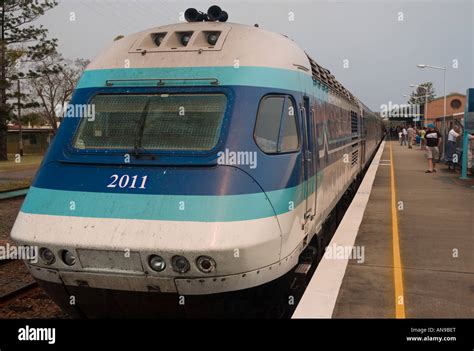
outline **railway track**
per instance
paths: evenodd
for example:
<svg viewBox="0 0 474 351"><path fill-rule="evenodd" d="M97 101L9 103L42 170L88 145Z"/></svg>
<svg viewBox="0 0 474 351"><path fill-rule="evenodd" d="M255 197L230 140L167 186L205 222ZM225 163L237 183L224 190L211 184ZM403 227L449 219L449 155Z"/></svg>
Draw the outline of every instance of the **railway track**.
<svg viewBox="0 0 474 351"><path fill-rule="evenodd" d="M0 259L0 318L12 319L19 318L31 319L38 318L69 318L41 289L32 278L25 264L19 260L13 259L8 259L4 260ZM17 188L12 190L0 192L0 245L4 246L9 240L9 235L13 222L11 219L16 217L28 188Z"/></svg>
<svg viewBox="0 0 474 351"><path fill-rule="evenodd" d="M0 306L6 305L11 301L39 287L35 281L29 281L27 282L17 282L12 288L5 291L0 290ZM9 269L15 269L15 265L18 264L18 261L10 259L5 259L0 261L0 270L3 274L3 272L8 272Z"/></svg>
<svg viewBox="0 0 474 351"><path fill-rule="evenodd" d="M0 260L0 314L1 318L10 319L15 319L19 318L28 319L34 319L39 318L44 319L51 318L55 319L60 318L69 318L69 316L65 313L46 295L32 278L22 261L14 260Z"/></svg>
<svg viewBox="0 0 474 351"><path fill-rule="evenodd" d="M14 288L3 291L0 290L0 306L5 305L16 298L29 292L38 287L36 280L27 282L16 284ZM26 195L30 187L26 187L5 191L0 191L0 202L12 199L26 196ZM15 270L15 266L17 263L17 261L12 259L4 259L0 261L0 269L1 273L6 272L10 269Z"/></svg>
<svg viewBox="0 0 474 351"><path fill-rule="evenodd" d="M26 188L19 188L11 190L5 191L1 191L0 194L0 201L5 200L26 196L27 193L29 189L29 187L24 187Z"/></svg>

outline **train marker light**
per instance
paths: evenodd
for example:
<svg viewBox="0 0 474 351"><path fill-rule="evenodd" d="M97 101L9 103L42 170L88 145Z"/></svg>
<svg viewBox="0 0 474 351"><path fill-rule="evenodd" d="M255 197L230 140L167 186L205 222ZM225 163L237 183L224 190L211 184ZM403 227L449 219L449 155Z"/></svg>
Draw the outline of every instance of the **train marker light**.
<svg viewBox="0 0 474 351"><path fill-rule="evenodd" d="M185 257L177 255L172 257L172 267L175 272L180 273L186 273L188 270L189 272L190 266L189 262Z"/></svg>
<svg viewBox="0 0 474 351"><path fill-rule="evenodd" d="M73 266L76 262L76 258L72 252L65 250L62 253L62 259L65 264L69 266Z"/></svg>
<svg viewBox="0 0 474 351"><path fill-rule="evenodd" d="M217 33L211 32L213 33L209 33L207 37L207 40L209 44L214 46L217 42L219 37L219 33Z"/></svg>
<svg viewBox="0 0 474 351"><path fill-rule="evenodd" d="M210 257L206 256L201 256L197 258L196 262L199 270L204 273L210 273L214 271L216 267L216 264L215 260Z"/></svg>
<svg viewBox="0 0 474 351"><path fill-rule="evenodd" d="M155 45L159 47L161 45L164 38L166 34L167 33L159 33L154 36L154 41Z"/></svg>
<svg viewBox="0 0 474 351"><path fill-rule="evenodd" d="M41 248L40 251L40 256L44 263L48 265L50 265L54 263L55 261L55 256L53 252L50 249L46 248Z"/></svg>
<svg viewBox="0 0 474 351"><path fill-rule="evenodd" d="M191 36L190 33L184 33L183 35L182 33L181 39L181 43L183 46L187 46L189 42Z"/></svg>
<svg viewBox="0 0 474 351"><path fill-rule="evenodd" d="M149 259L149 265L154 271L159 272L163 271L166 267L166 263L164 259L160 256L156 255L152 255Z"/></svg>

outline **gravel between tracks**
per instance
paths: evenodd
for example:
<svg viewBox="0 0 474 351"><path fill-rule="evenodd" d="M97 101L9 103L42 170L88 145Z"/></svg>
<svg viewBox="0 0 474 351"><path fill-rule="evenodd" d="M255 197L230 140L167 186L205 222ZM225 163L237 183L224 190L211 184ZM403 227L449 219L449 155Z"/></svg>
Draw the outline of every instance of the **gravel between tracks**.
<svg viewBox="0 0 474 351"><path fill-rule="evenodd" d="M22 204L25 198L23 197L0 201L0 244L7 242L12 243L10 236L10 233L14 223Z"/></svg>

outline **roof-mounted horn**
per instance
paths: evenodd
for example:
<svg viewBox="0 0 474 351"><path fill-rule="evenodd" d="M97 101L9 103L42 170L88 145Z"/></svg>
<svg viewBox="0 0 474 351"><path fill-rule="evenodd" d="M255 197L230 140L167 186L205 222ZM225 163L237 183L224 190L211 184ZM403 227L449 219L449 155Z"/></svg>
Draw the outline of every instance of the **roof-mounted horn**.
<svg viewBox="0 0 474 351"><path fill-rule="evenodd" d="M228 20L228 16L227 12L222 10L218 5L214 5L208 8L207 14L198 10L194 8L189 8L185 11L184 15L187 22L196 22L209 21L214 22L218 21L221 22L225 22Z"/></svg>

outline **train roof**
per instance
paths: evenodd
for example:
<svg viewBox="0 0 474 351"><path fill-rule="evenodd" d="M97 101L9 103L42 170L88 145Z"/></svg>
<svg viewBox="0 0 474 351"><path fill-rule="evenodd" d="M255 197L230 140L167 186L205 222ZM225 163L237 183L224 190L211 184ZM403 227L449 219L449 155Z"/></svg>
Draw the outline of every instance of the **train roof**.
<svg viewBox="0 0 474 351"><path fill-rule="evenodd" d="M198 67L241 66L266 67L294 70L299 68L312 77L314 81L326 87L334 93L351 102L357 104L358 100L334 78L331 72L318 64L308 55L292 40L285 36L258 27L226 22L190 22L155 27L117 40L90 63L87 70L123 68L130 67L136 68ZM215 45L210 45L207 40L208 33L218 33L219 37ZM190 39L187 45L181 45L180 38L184 33L190 33ZM161 36L162 40L159 47L155 42L156 36Z"/></svg>
<svg viewBox="0 0 474 351"><path fill-rule="evenodd" d="M295 70L295 65L309 67L309 62L304 52L293 41L282 35L259 28L240 24L215 22L192 22L167 25L153 28L128 36L116 41L93 61L87 69L123 68L125 60L129 59L131 67L137 68L152 67L227 66L234 66L237 59L240 66L260 66ZM210 33L219 33L219 38L216 44L212 46L207 42L206 35ZM179 36L184 33L192 33L189 43L185 46L180 43ZM160 46L156 45L154 41L155 36L165 34Z"/></svg>

